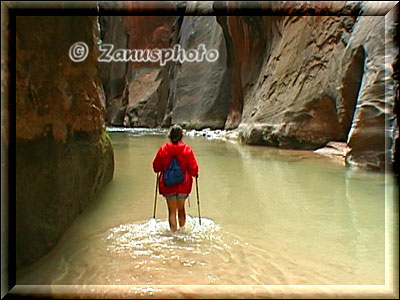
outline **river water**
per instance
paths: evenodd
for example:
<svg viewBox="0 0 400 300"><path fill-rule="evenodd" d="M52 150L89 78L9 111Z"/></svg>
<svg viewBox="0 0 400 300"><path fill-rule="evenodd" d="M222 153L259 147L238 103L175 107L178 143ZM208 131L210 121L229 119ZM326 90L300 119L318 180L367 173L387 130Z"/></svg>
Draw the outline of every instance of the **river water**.
<svg viewBox="0 0 400 300"><path fill-rule="evenodd" d="M156 219L152 218L155 199L155 175L152 170L152 161L157 149L167 140L164 134L142 134L135 132L112 132L111 136L115 155L115 174L113 179L77 218L53 250L31 267L18 274L17 284L22 285L384 285L389 261L384 259L393 247L389 240L398 219L398 206L394 204L392 195L398 192L390 176L379 173L351 170L328 158L312 152L283 150L265 147L241 145L231 141L211 140L201 137L184 137L184 141L193 148L200 167L198 186L201 221L200 226L195 184L187 206L187 224L183 230L174 234L169 231L165 199L158 195L156 205Z"/></svg>

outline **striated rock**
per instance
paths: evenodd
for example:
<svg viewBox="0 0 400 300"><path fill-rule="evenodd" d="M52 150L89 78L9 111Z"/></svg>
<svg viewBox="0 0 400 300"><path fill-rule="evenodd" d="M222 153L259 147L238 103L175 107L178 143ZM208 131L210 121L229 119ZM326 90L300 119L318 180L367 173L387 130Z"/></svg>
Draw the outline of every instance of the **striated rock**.
<svg viewBox="0 0 400 300"><path fill-rule="evenodd" d="M324 2L225 1L185 2L166 1L162 5L150 2L121 4L121 9L149 13L153 4L157 12L163 5L167 14L182 9L192 16L174 17L123 16L129 37L129 48L165 48L178 43L184 49L196 48L203 42L207 49L214 48L219 50L220 58L214 63L171 63L162 68L154 64L132 64L121 97L108 101L108 110L116 124L128 126L169 126L173 123L178 123L189 129L238 129L240 140L245 143L295 149L317 149L324 146L330 141L347 142L351 149L347 154L347 164L356 166L381 169L385 166L384 156L392 157L398 128L393 117L394 91L383 91L383 85L390 87L394 85L390 66L392 62L385 64L384 41L385 29L385 17L392 25L394 20L383 16L392 9L396 2L390 1L384 3L348 1ZM158 77L149 75L153 82L148 82L143 77L145 73L155 72L159 69ZM143 80L147 82L144 86L149 91L134 91ZM255 11L266 12L264 16L253 15ZM146 95L139 100L129 94ZM385 130L392 132L385 141ZM127 114L128 97L130 110ZM217 17L208 15L217 12Z"/></svg>
<svg viewBox="0 0 400 300"><path fill-rule="evenodd" d="M313 17L287 17L269 22L275 25L272 34L272 44L267 52L259 76L255 83L245 96L242 121L239 127L241 131L241 140L247 143L298 149L315 149L324 145L331 140L344 140L345 134L340 126L336 109L337 88L341 65L337 64L345 47L344 38L347 32L348 24L352 22L352 17Z"/></svg>
<svg viewBox="0 0 400 300"><path fill-rule="evenodd" d="M118 126L122 126L124 124L125 114L126 116L127 100L127 91L125 87L124 88L122 95L113 99L107 101L107 116L106 120L108 125Z"/></svg>
<svg viewBox="0 0 400 300"><path fill-rule="evenodd" d="M272 20L267 18L259 16L218 16L217 19L223 29L227 50L229 48L227 60L228 67L231 71L230 84L231 87L229 111L225 125L227 129L235 128L240 124L242 115L243 105L243 97L249 87L254 84L253 80L256 78L260 71L267 47L271 44L273 35L271 31L273 27L270 23L264 25L264 20Z"/></svg>
<svg viewBox="0 0 400 300"><path fill-rule="evenodd" d="M156 115L159 98L158 91L162 80L157 78L160 73L159 69L154 71L146 74L132 81L129 85L129 101L124 125L128 127L146 127L153 128L157 126L157 117Z"/></svg>
<svg viewBox="0 0 400 300"><path fill-rule="evenodd" d="M31 264L53 247L74 219L96 195L99 189L113 178L114 163L112 146L104 127L105 110L103 104L103 94L97 67L97 46L98 30L96 17L85 16L29 17L19 16L16 23L16 207L16 264L18 268ZM85 61L78 63L72 62L68 55L70 46L79 40L88 44L89 54Z"/></svg>
<svg viewBox="0 0 400 300"><path fill-rule="evenodd" d="M337 107L340 126L341 126L347 138L354 115L358 96L360 91L362 79L364 73L365 53L364 49L361 45L352 51L346 51L344 58L342 61L343 74L337 102L338 103Z"/></svg>
<svg viewBox="0 0 400 300"><path fill-rule="evenodd" d="M100 62L99 65L100 74L103 84L105 99L107 102L107 123L114 125L122 125L125 114L127 101L125 89L127 84L127 80L126 76L127 72L127 62L110 61L112 62ZM102 29L101 32L101 40L103 44L112 44L115 49L126 49L128 45L128 35L126 31L125 24L122 16L116 16L111 18L108 16L99 16L99 22ZM110 6L112 3L103 2L101 6Z"/></svg>
<svg viewBox="0 0 400 300"><path fill-rule="evenodd" d="M159 62L130 62L127 84L128 103L124 124L135 127L156 127L162 124L167 108L168 95L169 91L171 62L169 60L165 66L161 66ZM127 16L123 18L129 35L129 49L167 49L172 47L176 42L182 17L172 16ZM141 95L146 94L151 96L148 100L138 101ZM145 86L140 86L140 82L145 82ZM144 75L151 73L157 76ZM132 86L141 89L136 91ZM129 2L127 6L136 4ZM147 86L150 90L148 91L144 90ZM144 76L149 76L146 78L139 79Z"/></svg>
<svg viewBox="0 0 400 300"><path fill-rule="evenodd" d="M396 5L396 1L385 1L382 3L375 2L374 4L364 7L366 1L214 1L213 8L215 14L228 15L244 15L248 14L255 15L271 15L284 16L288 15L295 16L307 16L324 15L349 16L366 15L371 16L386 15L391 8Z"/></svg>
<svg viewBox="0 0 400 300"><path fill-rule="evenodd" d="M390 128L394 120L393 110L394 98L393 86L394 88L393 71L391 67L394 57L385 53L385 45L387 48L392 41L387 34L385 40L385 28L390 31L390 26L385 27L385 17L361 16L358 19L348 45L345 52L345 57L353 58L357 56L361 48L365 51L365 64L361 87L355 103L356 104L355 111L347 141L350 149L346 157L346 161L349 165L367 168L384 170L386 161L384 156L389 153L390 149L389 145L393 137L386 136L386 128Z"/></svg>
<svg viewBox="0 0 400 300"><path fill-rule="evenodd" d="M170 65L170 61L164 66L160 66L160 62L121 62L101 63L102 77L105 90L107 106L107 124L115 126L143 126L137 124L151 124L151 126L159 126L164 118L168 96L168 92L169 80L168 76ZM103 42L114 45L114 50L119 49L156 49L170 48L176 39L175 37L179 26L179 21L180 17L172 16L102 16L100 20L101 31L104 38ZM130 87L135 80L146 73L152 72L157 70L159 73L157 79L161 79L158 85L158 91L154 95L157 99L153 98L153 102L155 101L156 105L146 106L142 106L140 110L132 108L129 93L133 91ZM100 2L100 8L106 11L113 10L139 11L146 8L145 4L137 2L117 2L112 3ZM173 3L166 3L164 9L173 8ZM144 122L140 121L141 118L146 118ZM132 117L137 121L131 122ZM148 119L152 115L153 120Z"/></svg>
<svg viewBox="0 0 400 300"><path fill-rule="evenodd" d="M106 99L113 99L121 95L125 86L125 77L127 68L127 64L124 62L113 61L108 63L104 62L99 63L100 73L104 88ZM115 49L126 49L128 45L128 37L122 15L111 18L104 16L100 16L99 21L102 28L102 34L101 39L103 44L112 44Z"/></svg>
<svg viewBox="0 0 400 300"><path fill-rule="evenodd" d="M178 17L172 16L127 16L123 18L129 36L128 47L130 49L160 49L172 47L171 39L174 33L176 21ZM159 62L143 61L145 62L130 62L130 68L136 69L138 68L159 67ZM129 6L131 2L125 4Z"/></svg>
<svg viewBox="0 0 400 300"><path fill-rule="evenodd" d="M399 43L400 38L399 33L399 27L390 32L393 34L389 37L392 41L390 49L392 50L392 55L394 56L394 60L392 64L393 70L393 77L395 81L394 92L394 114L396 118L393 123L392 132L391 137L395 140L392 142L390 159L392 160L393 164L393 171L398 177L400 169L399 159L400 155L399 122L400 110L399 104L400 98L400 64ZM393 18L399 18L400 11L400 7L398 4L393 10L392 14ZM391 17L391 15L388 16Z"/></svg>
<svg viewBox="0 0 400 300"><path fill-rule="evenodd" d="M208 127L213 128L223 128L226 120L230 99L231 90L229 85L232 70L227 69L226 60L227 52L222 30L214 16L185 16L180 29L179 38L179 46L187 51L191 49L198 49L199 45L203 44L206 50L217 49L219 54L218 59L214 62L210 62L206 60L199 62L190 62L186 61L181 64L177 63L172 68L170 92L166 114L165 123L175 123L183 125L185 127L199 129Z"/></svg>
<svg viewBox="0 0 400 300"><path fill-rule="evenodd" d="M122 77L124 71L119 63L119 76L112 76L110 67L104 71L108 72L109 80L104 74L103 81L112 80L112 83L104 83L107 100L107 120L110 125L119 126L158 126L162 123L165 127L172 122L195 128L202 127L223 128L225 123L229 106L231 90L228 82L233 73L232 70L226 70L226 56L225 43L221 28L216 21L216 17L185 17L159 16L155 17L123 16L123 23L128 36L128 49L151 49L172 48L174 44L179 44L183 50L194 48L203 43L206 49L218 49L220 56L217 62L185 62L181 65L169 62L163 67L159 63L143 62L129 62L126 74ZM103 42L109 43L118 42L120 38L115 32L106 33L116 27L110 25L103 28L105 37L111 37ZM144 74L158 71L157 81L149 82L143 86L138 83L144 80L139 78ZM120 20L110 16L103 16L102 24L119 24ZM192 3L187 7L188 11L203 9L204 4L196 4ZM152 95L145 102L137 101L137 95L144 94ZM117 92L113 93L107 90L106 86L119 87ZM149 87L152 91L134 91L133 86L141 89Z"/></svg>

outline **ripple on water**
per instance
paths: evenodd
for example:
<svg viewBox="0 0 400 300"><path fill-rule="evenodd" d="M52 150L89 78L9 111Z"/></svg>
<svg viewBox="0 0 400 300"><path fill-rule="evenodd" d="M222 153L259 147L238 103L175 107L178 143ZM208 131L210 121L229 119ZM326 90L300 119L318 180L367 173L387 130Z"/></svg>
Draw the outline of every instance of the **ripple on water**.
<svg viewBox="0 0 400 300"><path fill-rule="evenodd" d="M171 279L182 284L190 275L196 284L205 284L216 283L223 275L216 275L216 268L227 268L233 260L231 248L237 247L240 243L237 239L221 231L221 227L210 219L202 218L200 226L199 220L188 215L185 227L174 233L170 231L168 221L152 219L145 222L123 224L108 230L105 240L107 250L111 254L130 258L125 264L130 265L137 271L133 281L142 283L143 278L152 278L146 283L159 284L165 284L167 280Z"/></svg>
<svg viewBox="0 0 400 300"><path fill-rule="evenodd" d="M230 247L224 243L219 232L220 226L216 224L210 219L202 218L202 224L200 225L198 220L187 215L186 225L175 232L170 231L168 221L162 220L151 219L145 222L125 224L109 229L106 239L107 249L112 252L128 254L133 257L148 256L152 258L167 254L176 255L180 252L184 251L199 252L203 253L211 250L212 246L219 242L219 247L224 248Z"/></svg>
<svg viewBox="0 0 400 300"><path fill-rule="evenodd" d="M63 255L61 260L55 256L53 263L49 264L49 270L44 272L51 277L43 279L53 285L105 285L195 285L224 284L228 285L241 284L280 284L285 283L287 276L279 264L274 263L274 256L269 249L259 248L224 230L211 219L203 218L200 226L198 219L187 215L186 227L175 233L170 232L168 221L152 219L140 222L122 224L91 236L83 241L75 244L73 250ZM36 282L40 276L33 274L26 282Z"/></svg>

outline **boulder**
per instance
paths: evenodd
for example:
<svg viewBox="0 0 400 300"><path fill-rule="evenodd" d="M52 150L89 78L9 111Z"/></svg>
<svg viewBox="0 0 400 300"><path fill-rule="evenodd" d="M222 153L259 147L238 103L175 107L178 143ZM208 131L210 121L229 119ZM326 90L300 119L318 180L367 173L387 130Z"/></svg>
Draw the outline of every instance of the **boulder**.
<svg viewBox="0 0 400 300"><path fill-rule="evenodd" d="M320 154L321 155L322 155L330 157L344 165L345 164L345 160L347 153L349 150L348 145L344 142L329 142L326 146L318 149L313 152Z"/></svg>

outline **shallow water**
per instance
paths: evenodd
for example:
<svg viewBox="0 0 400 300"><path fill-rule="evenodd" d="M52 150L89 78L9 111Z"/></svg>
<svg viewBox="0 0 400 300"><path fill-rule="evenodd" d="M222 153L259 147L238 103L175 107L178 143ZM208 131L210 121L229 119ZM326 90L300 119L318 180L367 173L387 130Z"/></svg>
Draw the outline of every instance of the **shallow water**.
<svg viewBox="0 0 400 300"><path fill-rule="evenodd" d="M282 150L271 148L239 145L231 142L210 141L200 137L187 137L183 140L192 146L200 166L199 195L201 226L199 220L195 184L187 207L187 225L177 233L171 233L168 226L165 200L158 195L156 219L152 219L156 176L152 171L151 164L156 151L166 140L165 135L119 132L111 134L115 155L115 174L113 180L74 222L55 248L36 264L18 274L17 284L32 285L38 284L51 285L211 285L316 285L379 285L385 283L385 260L388 232L392 232L398 218L398 206L393 204L392 193L397 193L390 176L378 173L350 170L338 163L312 152Z"/></svg>

